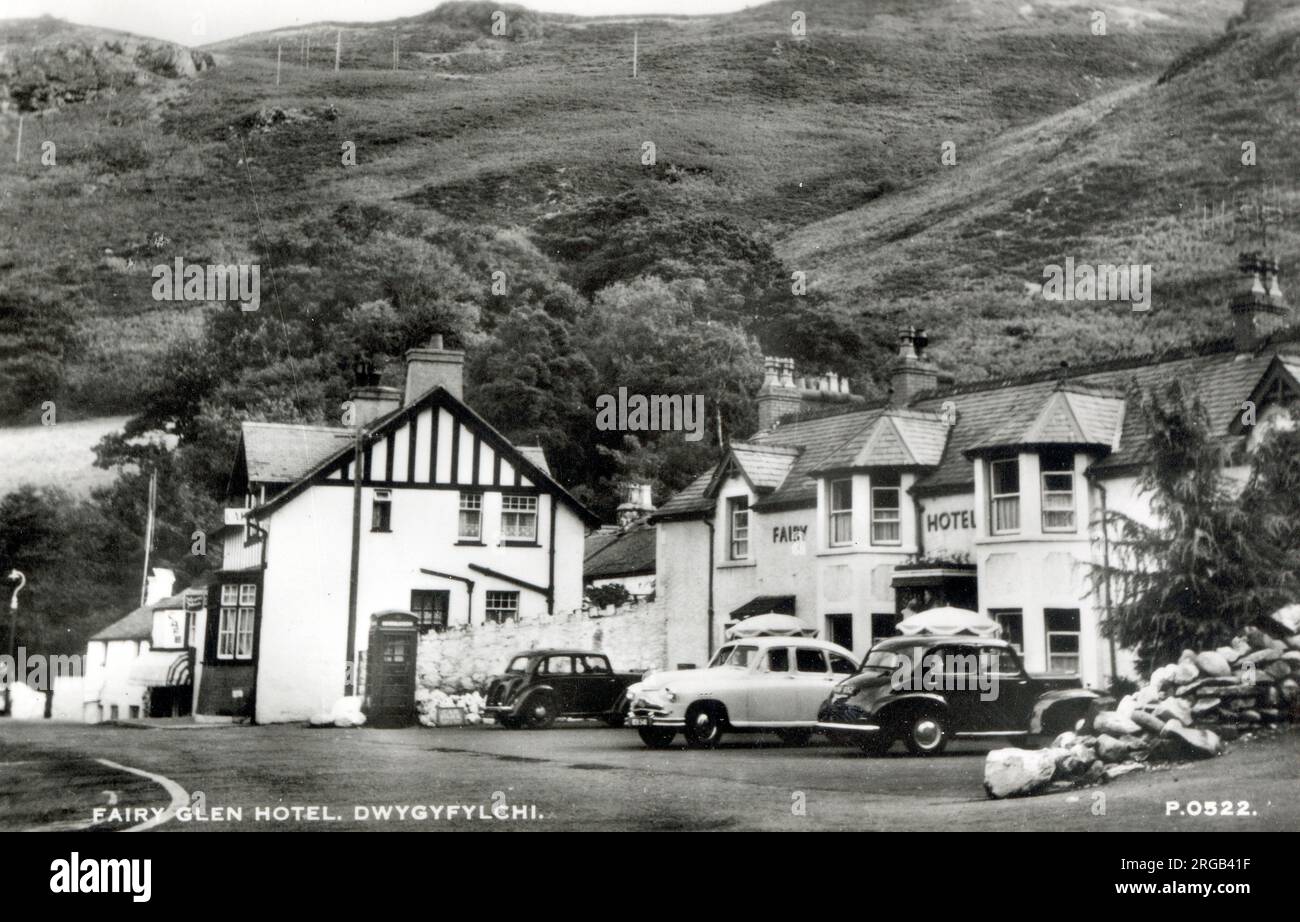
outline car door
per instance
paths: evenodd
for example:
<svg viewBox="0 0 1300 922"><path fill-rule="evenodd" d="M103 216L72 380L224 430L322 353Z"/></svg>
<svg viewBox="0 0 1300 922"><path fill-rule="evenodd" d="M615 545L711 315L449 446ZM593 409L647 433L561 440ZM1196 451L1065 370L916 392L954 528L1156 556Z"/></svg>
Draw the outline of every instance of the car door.
<svg viewBox="0 0 1300 922"><path fill-rule="evenodd" d="M570 713L575 710L576 692L576 681L574 672L573 657L569 655L551 655L546 658L539 669L538 674L542 681L554 689L560 713Z"/></svg>
<svg viewBox="0 0 1300 922"><path fill-rule="evenodd" d="M793 656L790 648L786 646L773 646L766 649L756 671L750 675L750 687L747 697L749 704L749 720L758 723L786 723L796 720L800 710L798 690L798 679L794 670Z"/></svg>
<svg viewBox="0 0 1300 922"><path fill-rule="evenodd" d="M949 732L978 732L992 729L993 710L980 701L978 646L969 644L938 645L925 653L921 661L922 674L920 691L940 695L947 703L950 722Z"/></svg>
<svg viewBox="0 0 1300 922"><path fill-rule="evenodd" d="M1032 709L1036 696L1036 690L1014 650L1008 648L986 647L981 650L981 678L986 689L981 696L990 699L986 704L989 714L989 730L999 730L1017 733L1027 732Z"/></svg>
<svg viewBox="0 0 1300 922"><path fill-rule="evenodd" d="M575 682L576 688L575 711L589 714L607 712L613 703L615 682L612 669L604 656L597 655L575 656Z"/></svg>
<svg viewBox="0 0 1300 922"><path fill-rule="evenodd" d="M803 721L815 721L821 705L828 696L833 685L843 677L830 672L825 651L819 648L799 646L795 648L795 673L797 678L798 712L795 719Z"/></svg>

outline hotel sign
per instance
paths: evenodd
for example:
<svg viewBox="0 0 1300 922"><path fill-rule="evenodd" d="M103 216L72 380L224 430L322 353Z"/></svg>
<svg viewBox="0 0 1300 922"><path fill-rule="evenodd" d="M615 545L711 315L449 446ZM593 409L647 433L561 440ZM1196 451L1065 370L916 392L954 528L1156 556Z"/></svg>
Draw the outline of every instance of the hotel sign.
<svg viewBox="0 0 1300 922"><path fill-rule="evenodd" d="M923 504L920 521L921 535L926 553L940 556L951 555L973 554L976 528L976 518L971 495L936 496Z"/></svg>
<svg viewBox="0 0 1300 922"><path fill-rule="evenodd" d="M926 532L945 532L958 529L975 529L975 519L973 509L963 509L961 510L926 513L925 518Z"/></svg>

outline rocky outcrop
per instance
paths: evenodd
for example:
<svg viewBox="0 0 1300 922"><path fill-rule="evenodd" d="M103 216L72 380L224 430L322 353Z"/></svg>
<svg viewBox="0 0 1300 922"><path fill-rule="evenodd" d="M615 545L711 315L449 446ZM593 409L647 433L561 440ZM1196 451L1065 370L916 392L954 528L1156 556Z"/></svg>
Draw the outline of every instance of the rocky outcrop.
<svg viewBox="0 0 1300 922"><path fill-rule="evenodd" d="M1148 768L1152 763L1207 758L1223 753L1229 740L1235 740L1266 725L1300 720L1300 655L1294 634L1300 606L1289 606L1270 617L1269 626L1287 634L1280 638L1251 627L1225 647L1207 651L1184 651L1178 662L1155 669L1146 685L1120 700L1113 711L1103 711L1079 723L1075 731L1059 735L1050 748L1039 750L1000 749L989 753L985 765L985 790L996 798L1067 789L1102 782ZM1051 760L1052 774L1044 780L1044 759Z"/></svg>

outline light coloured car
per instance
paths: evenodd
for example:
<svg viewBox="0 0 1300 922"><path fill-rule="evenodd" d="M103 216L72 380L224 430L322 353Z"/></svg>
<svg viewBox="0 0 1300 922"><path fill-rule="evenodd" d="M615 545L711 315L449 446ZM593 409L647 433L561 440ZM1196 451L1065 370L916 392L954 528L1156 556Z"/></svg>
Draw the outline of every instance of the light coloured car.
<svg viewBox="0 0 1300 922"><path fill-rule="evenodd" d="M772 636L732 640L721 646L705 669L654 673L628 688L629 709L625 725L636 728L647 747L666 748L681 730L689 747L713 748L726 731L776 731L787 745L804 745L817 727L818 710L836 684L856 673L859 664L851 652L841 646L813 638Z"/></svg>

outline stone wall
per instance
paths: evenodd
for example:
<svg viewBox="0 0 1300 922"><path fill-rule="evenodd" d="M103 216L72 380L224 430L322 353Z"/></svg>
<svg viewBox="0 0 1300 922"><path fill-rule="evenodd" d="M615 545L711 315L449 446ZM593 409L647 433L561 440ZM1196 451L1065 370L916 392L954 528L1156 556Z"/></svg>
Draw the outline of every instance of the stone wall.
<svg viewBox="0 0 1300 922"><path fill-rule="evenodd" d="M638 672L668 666L666 652L666 607L657 600L590 612L581 610L502 624L489 623L422 636L417 655L417 687L426 693L436 690L452 695L484 690L487 677L503 672L512 655L532 649L551 647L587 649L607 654L616 672Z"/></svg>

